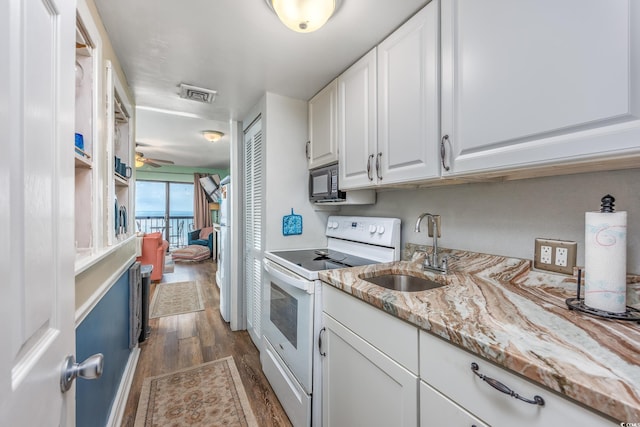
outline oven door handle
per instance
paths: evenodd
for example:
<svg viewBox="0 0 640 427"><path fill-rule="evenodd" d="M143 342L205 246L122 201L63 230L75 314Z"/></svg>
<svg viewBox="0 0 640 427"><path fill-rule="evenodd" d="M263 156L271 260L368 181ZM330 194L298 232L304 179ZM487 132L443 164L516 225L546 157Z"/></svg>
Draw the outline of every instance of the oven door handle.
<svg viewBox="0 0 640 427"><path fill-rule="evenodd" d="M276 279L277 279L288 285L292 286L309 294L314 294L314 282L301 278L294 277L293 274L285 270L272 261L265 258L263 261L264 268L266 272Z"/></svg>

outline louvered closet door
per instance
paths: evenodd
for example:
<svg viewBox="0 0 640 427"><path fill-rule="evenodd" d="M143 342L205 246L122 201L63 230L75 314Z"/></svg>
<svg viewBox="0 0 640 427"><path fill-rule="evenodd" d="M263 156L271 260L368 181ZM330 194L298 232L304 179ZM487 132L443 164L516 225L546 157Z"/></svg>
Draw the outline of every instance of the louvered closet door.
<svg viewBox="0 0 640 427"><path fill-rule="evenodd" d="M261 330L262 274L262 243L263 201L263 145L261 119L257 119L245 132L245 202L244 206L245 232L245 284L247 315L247 329L252 339L258 348L262 349L261 340L262 334Z"/></svg>

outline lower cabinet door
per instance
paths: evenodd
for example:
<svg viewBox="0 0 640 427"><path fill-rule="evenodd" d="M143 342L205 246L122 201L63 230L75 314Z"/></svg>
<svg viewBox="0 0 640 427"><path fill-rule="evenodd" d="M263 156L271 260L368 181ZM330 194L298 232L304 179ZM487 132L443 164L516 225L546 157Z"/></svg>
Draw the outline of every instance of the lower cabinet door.
<svg viewBox="0 0 640 427"><path fill-rule="evenodd" d="M335 427L350 426L384 427L391 426L410 426L414 427L418 425L418 378L330 316L325 313L323 317L325 329L322 338L322 351L326 354L323 359L323 425Z"/></svg>
<svg viewBox="0 0 640 427"><path fill-rule="evenodd" d="M473 427L486 427L489 425L484 423L460 407L424 382L420 381L420 427L462 426Z"/></svg>

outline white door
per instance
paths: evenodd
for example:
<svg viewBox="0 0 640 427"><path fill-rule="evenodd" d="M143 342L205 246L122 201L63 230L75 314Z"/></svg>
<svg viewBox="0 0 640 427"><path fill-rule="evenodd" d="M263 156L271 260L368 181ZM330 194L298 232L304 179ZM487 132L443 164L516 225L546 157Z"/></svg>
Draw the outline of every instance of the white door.
<svg viewBox="0 0 640 427"><path fill-rule="evenodd" d="M28 1L10 0L0 2L0 105L0 125L3 141L3 153L0 157L0 220L2 224L2 243L0 247L0 274L3 280L0 291L0 423L6 426L74 426L75 398L73 388L64 395L60 388L60 373L65 356L74 353L74 165L74 60L75 2L71 0L38 0Z"/></svg>
<svg viewBox="0 0 640 427"><path fill-rule="evenodd" d="M374 186L377 181L377 172L375 166L377 151L376 108L376 48L367 54L338 77L338 149L340 169L339 184L341 190L354 189Z"/></svg>
<svg viewBox="0 0 640 427"><path fill-rule="evenodd" d="M640 2L627 0L567 0L559 2L552 0L526 0L515 2L500 0L444 0L442 4L442 136L447 135L445 163L450 169L446 174L471 174L482 171L512 170L527 167L637 153L640 134Z"/></svg>
<svg viewBox="0 0 640 427"><path fill-rule="evenodd" d="M439 107L439 0L432 1L379 45L377 49L378 79L378 130L377 137L380 156L380 175L382 179L378 184L400 183L439 177Z"/></svg>
<svg viewBox="0 0 640 427"><path fill-rule="evenodd" d="M263 136L261 119L257 119L245 132L244 138L245 150L245 159L244 181L245 185L244 202L244 250L245 296L247 315L247 330L255 345L262 351L261 311L262 297L262 255L263 239L262 235L263 225Z"/></svg>

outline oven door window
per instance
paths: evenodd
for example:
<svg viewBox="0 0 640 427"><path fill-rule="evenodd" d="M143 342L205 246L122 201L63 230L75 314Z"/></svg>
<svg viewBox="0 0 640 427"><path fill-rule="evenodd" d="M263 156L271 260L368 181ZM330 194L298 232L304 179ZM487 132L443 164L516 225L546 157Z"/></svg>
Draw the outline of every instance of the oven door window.
<svg viewBox="0 0 640 427"><path fill-rule="evenodd" d="M270 309L269 314L271 323L280 331L293 347L297 349L298 343L297 335L298 327L298 300L286 292L275 283L271 282L270 305Z"/></svg>

